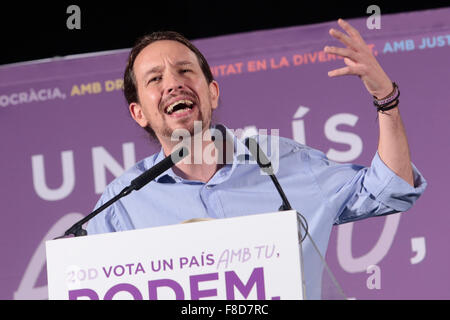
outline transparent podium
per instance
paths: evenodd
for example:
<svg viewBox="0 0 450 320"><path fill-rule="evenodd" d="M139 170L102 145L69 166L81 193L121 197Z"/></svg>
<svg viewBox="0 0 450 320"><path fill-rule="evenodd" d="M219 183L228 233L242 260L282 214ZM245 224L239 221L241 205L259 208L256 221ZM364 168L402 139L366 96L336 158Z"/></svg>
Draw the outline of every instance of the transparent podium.
<svg viewBox="0 0 450 320"><path fill-rule="evenodd" d="M125 299L144 300L195 300L199 299L214 300L267 300L346 299L345 295L327 265L311 236L305 232L296 211L290 210L231 218L204 221L97 235L59 239L47 241L46 247L49 299L64 300L90 299L95 300Z"/></svg>

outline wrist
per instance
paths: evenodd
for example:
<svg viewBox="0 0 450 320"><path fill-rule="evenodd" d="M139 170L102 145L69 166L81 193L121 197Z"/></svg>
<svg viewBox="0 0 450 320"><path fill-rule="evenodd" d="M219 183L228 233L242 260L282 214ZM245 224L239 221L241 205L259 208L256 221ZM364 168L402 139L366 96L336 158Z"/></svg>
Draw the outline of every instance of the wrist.
<svg viewBox="0 0 450 320"><path fill-rule="evenodd" d="M393 92L395 88L393 84L391 83L390 85L385 88L385 89L380 91L373 95L374 98L378 100L380 100L384 99L393 93Z"/></svg>
<svg viewBox="0 0 450 320"><path fill-rule="evenodd" d="M399 107L398 109L399 104L399 100L396 100L386 106L381 108L377 108L377 113L380 115L393 115L399 112Z"/></svg>
<svg viewBox="0 0 450 320"><path fill-rule="evenodd" d="M395 101L398 105L398 99L400 95L400 92L398 87L396 83L392 81L392 86L393 88L389 94L380 99L375 96L373 96L374 100L373 102L378 111L384 111L383 109L390 107L394 105L395 105Z"/></svg>
<svg viewBox="0 0 450 320"><path fill-rule="evenodd" d="M396 85L394 82L390 82L388 85L384 86L384 88L376 92L372 95L375 100L383 100L395 94Z"/></svg>

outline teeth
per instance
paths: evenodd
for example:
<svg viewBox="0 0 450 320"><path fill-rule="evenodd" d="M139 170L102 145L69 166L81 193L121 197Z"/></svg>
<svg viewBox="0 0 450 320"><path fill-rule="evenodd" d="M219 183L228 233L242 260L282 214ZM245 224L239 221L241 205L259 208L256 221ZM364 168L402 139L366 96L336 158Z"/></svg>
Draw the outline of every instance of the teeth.
<svg viewBox="0 0 450 320"><path fill-rule="evenodd" d="M185 104L189 106L194 104L193 103L193 102L189 100L180 100L178 101L177 101L167 107L166 112L169 114L171 114L173 110L174 107L179 104Z"/></svg>
<svg viewBox="0 0 450 320"><path fill-rule="evenodd" d="M172 112L172 114L176 114L185 112L185 109L179 109L179 110Z"/></svg>

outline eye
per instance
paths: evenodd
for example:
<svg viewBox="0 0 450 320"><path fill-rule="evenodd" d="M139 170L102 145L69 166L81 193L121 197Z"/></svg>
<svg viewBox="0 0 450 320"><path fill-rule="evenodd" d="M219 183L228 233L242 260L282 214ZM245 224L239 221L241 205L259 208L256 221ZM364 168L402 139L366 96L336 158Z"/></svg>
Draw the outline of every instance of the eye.
<svg viewBox="0 0 450 320"><path fill-rule="evenodd" d="M191 70L189 69L183 69L179 72L184 73L191 72Z"/></svg>
<svg viewBox="0 0 450 320"><path fill-rule="evenodd" d="M148 81L148 84L152 82L158 81L162 79L162 77L161 76L157 76L152 78Z"/></svg>

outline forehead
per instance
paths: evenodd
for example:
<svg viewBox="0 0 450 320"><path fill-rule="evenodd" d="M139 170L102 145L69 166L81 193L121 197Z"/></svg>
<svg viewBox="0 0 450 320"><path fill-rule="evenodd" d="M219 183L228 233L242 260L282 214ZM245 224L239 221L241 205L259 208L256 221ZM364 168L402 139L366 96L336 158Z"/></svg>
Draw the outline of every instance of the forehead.
<svg viewBox="0 0 450 320"><path fill-rule="evenodd" d="M141 51L136 58L134 65L135 72L137 73L144 72L158 66L164 67L167 63L175 65L179 62L183 61L198 65L198 61L195 53L182 43L172 40L160 40L150 44Z"/></svg>

